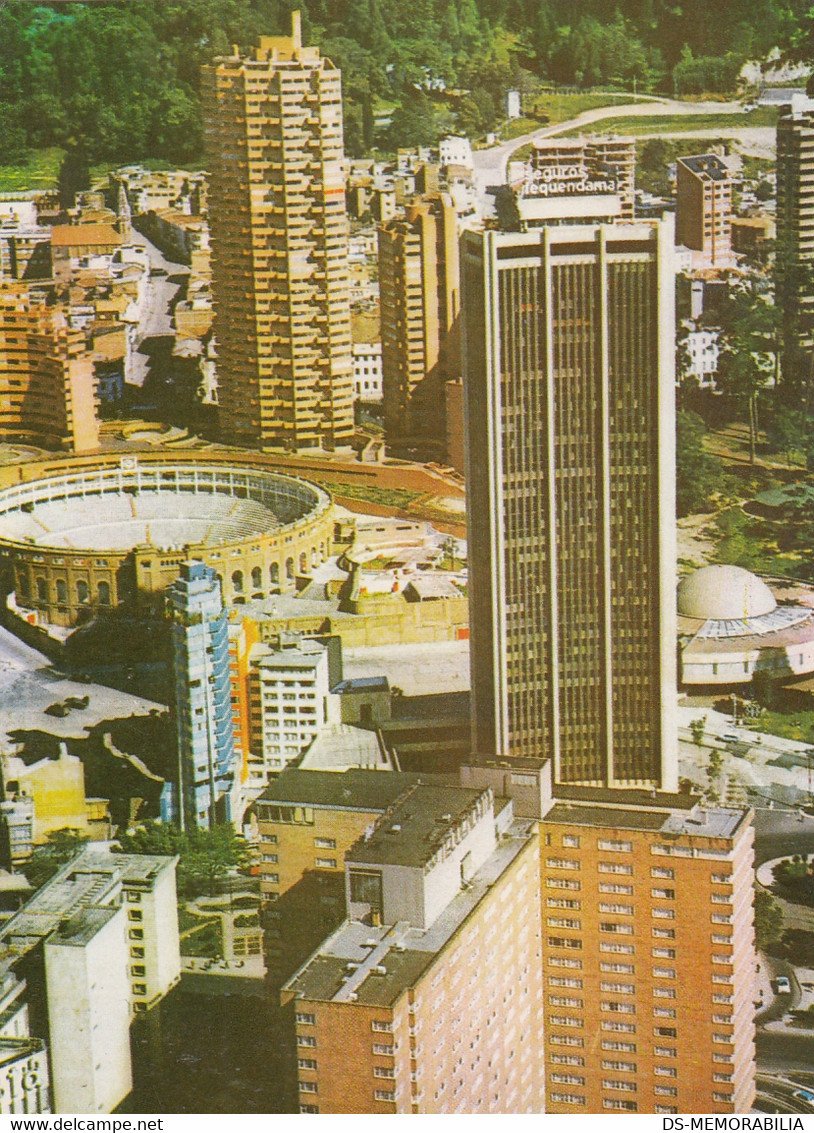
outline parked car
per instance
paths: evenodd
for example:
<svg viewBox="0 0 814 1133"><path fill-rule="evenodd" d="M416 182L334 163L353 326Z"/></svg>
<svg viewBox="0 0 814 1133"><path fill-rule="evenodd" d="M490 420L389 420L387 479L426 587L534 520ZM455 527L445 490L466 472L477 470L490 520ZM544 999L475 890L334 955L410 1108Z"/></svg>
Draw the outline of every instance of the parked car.
<svg viewBox="0 0 814 1133"><path fill-rule="evenodd" d="M728 743L735 742L741 742L740 737L736 733L732 732L727 732L722 735L721 738L724 742Z"/></svg>
<svg viewBox="0 0 814 1133"><path fill-rule="evenodd" d="M806 1089L799 1089L793 1092L793 1096L809 1103L814 1103L814 1093Z"/></svg>
<svg viewBox="0 0 814 1133"><path fill-rule="evenodd" d="M778 976L774 981L774 987L777 994L787 994L791 993L791 985L789 979L785 976Z"/></svg>

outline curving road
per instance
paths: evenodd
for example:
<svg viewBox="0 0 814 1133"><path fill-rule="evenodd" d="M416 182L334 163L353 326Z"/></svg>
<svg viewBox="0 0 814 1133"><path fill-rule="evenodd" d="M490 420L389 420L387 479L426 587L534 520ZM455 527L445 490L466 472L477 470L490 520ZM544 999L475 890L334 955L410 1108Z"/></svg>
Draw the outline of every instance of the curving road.
<svg viewBox="0 0 814 1133"><path fill-rule="evenodd" d="M508 163L512 153L531 142L560 134L600 120L634 116L691 115L741 113L743 109L741 102L685 102L678 100L656 97L627 104L606 106L586 111L569 120L544 127L488 149L475 151L473 157L475 183L480 193L484 194L488 187L505 183Z"/></svg>

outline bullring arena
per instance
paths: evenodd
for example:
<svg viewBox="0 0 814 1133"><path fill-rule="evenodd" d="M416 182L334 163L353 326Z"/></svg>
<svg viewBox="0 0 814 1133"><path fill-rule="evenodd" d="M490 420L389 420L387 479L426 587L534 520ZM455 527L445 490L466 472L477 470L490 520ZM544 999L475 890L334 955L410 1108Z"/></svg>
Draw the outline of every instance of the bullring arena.
<svg viewBox="0 0 814 1133"><path fill-rule="evenodd" d="M6 591L14 591L17 608L37 621L67 628L81 623L97 612L123 605L149 612L162 610L164 589L178 576L180 564L191 557L208 563L222 579L224 600L232 605L294 588L296 581L328 558L332 550L334 511L329 493L302 479L234 462L142 461L133 456L84 461L82 468L63 472L51 470L41 477L0 490L0 558Z"/></svg>

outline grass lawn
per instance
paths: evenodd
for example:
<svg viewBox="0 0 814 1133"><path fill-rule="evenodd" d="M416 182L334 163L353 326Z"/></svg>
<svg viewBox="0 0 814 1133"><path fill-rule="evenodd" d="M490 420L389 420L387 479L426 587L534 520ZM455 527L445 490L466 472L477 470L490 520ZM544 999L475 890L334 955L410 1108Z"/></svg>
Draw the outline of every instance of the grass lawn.
<svg viewBox="0 0 814 1133"><path fill-rule="evenodd" d="M0 192L24 191L38 189L42 191L56 187L57 177L64 151L56 147L33 151L25 162L12 165L0 165Z"/></svg>
<svg viewBox="0 0 814 1133"><path fill-rule="evenodd" d="M606 119L584 125L561 136L607 132L610 127L614 133L629 135L657 133L675 134L698 130L735 129L745 129L759 127L775 127L777 119L777 111L771 108L759 108L751 113L725 113L705 114L634 116Z"/></svg>
<svg viewBox="0 0 814 1133"><path fill-rule="evenodd" d="M374 486L338 483L328 483L325 487L337 495L405 509L414 500L419 497L422 493L405 489L384 489Z"/></svg>
<svg viewBox="0 0 814 1133"><path fill-rule="evenodd" d="M814 740L814 707L807 709L782 712L771 709L764 709L756 722L756 729L764 733L779 736L809 744Z"/></svg>

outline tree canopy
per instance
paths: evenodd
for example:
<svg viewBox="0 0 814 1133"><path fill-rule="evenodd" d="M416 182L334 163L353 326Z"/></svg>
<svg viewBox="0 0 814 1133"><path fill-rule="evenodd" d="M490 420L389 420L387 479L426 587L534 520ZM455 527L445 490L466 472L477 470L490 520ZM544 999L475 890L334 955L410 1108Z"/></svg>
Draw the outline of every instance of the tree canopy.
<svg viewBox="0 0 814 1133"><path fill-rule="evenodd" d="M218 826L211 829L194 829L184 832L174 825L152 824L118 836L121 851L134 854L179 856L177 879L179 895L191 897L214 892L218 883L233 869L247 865L248 853L245 843L230 826Z"/></svg>
<svg viewBox="0 0 814 1133"><path fill-rule="evenodd" d="M127 0L111 3L17 2L0 5L0 150L6 163L21 158L29 147L82 145L91 162L163 158L179 164L202 157L202 128L199 101L200 66L235 44L247 49L262 34L286 34L292 9L302 9L305 38L342 68L350 152L368 150L374 141L373 101L381 97L402 109L416 87L428 89L439 82L471 92L462 109L461 127L483 129L494 125L506 85L521 85L524 72L548 81L585 86L605 84L688 93L698 90L731 90L742 62L777 47L804 57L814 53L814 22L808 16L809 0L685 0L680 6L669 0L290 0L163 0L159 5ZM486 96L494 102L491 120Z"/></svg>

